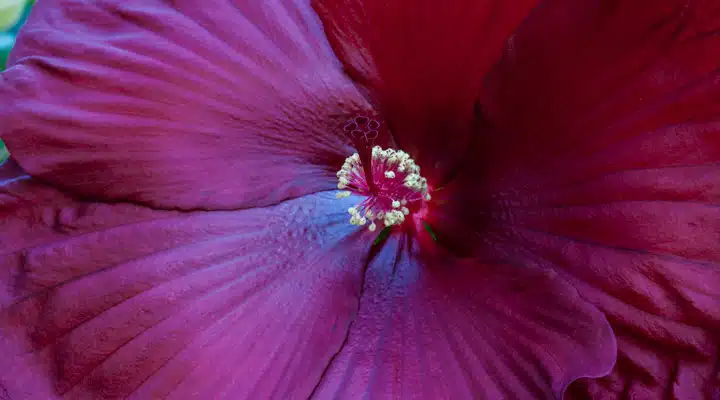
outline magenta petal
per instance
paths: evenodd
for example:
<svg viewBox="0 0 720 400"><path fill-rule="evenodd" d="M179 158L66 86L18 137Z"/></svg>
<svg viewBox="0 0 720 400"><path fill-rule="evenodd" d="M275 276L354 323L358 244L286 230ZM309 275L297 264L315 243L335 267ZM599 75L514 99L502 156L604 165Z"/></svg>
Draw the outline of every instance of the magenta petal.
<svg viewBox="0 0 720 400"><path fill-rule="evenodd" d="M707 399L720 387L720 340L720 216L717 166L701 165L684 167L635 170L567 186L552 193L536 195L531 206L526 196L508 200L506 204L516 204L494 228L502 233L490 247L498 254L555 270L571 282L585 299L604 312L618 337L618 363L613 375L599 380L584 380L575 384L570 399L587 399L623 398L623 393L640 398L667 398L667 393L678 392L678 399Z"/></svg>
<svg viewBox="0 0 720 400"><path fill-rule="evenodd" d="M663 347L647 343L640 339L633 338L629 335L622 335L618 338L619 354L615 370L608 376L598 379L581 379L572 385L566 396L566 400L605 399L640 399L715 400L720 393L720 379L717 364L720 360L716 355L711 362L689 359L677 360L675 352L663 351Z"/></svg>
<svg viewBox="0 0 720 400"><path fill-rule="evenodd" d="M0 338L0 385L15 399L80 398L84 399L149 398L306 398L312 391L333 355L339 350L357 310L364 262L370 241L347 222L348 201L338 201L329 193L310 195L272 207L232 212L164 212L123 204L79 203L26 181L2 189L0 216Z"/></svg>
<svg viewBox="0 0 720 400"><path fill-rule="evenodd" d="M720 212L716 206L697 203L646 201L520 211L513 212L514 223L505 230L512 235L507 244L499 245L527 260L556 270L569 279L585 298L606 314L618 337L618 384L587 382L578 383L576 398L610 398L628 390L641 398L665 398L656 396L675 390L686 394L677 398L698 399L711 398L709 393L718 388L720 343L720 255L719 247ZM692 377L679 382L676 377L680 370Z"/></svg>
<svg viewBox="0 0 720 400"><path fill-rule="evenodd" d="M439 399L455 398L522 399L543 399L561 396L568 384L576 378L603 375L610 371L615 361L616 343L608 323L597 309L577 296L577 292L554 273L521 266L460 263L425 265L404 255L396 261L396 246L391 246L372 263L367 273L358 319L352 324L347 343L333 361L316 393L316 398L416 398Z"/></svg>
<svg viewBox="0 0 720 400"><path fill-rule="evenodd" d="M10 69L0 78L1 120L0 134L20 164L31 174L77 194L103 199L139 202L160 208L225 209L272 204L282 200L334 187L337 167L353 152L341 128L351 114L368 113L369 106L346 77L325 38L319 21L306 1L216 2L207 6L193 1L145 1L138 3L116 0L51 0L39 2L18 39Z"/></svg>

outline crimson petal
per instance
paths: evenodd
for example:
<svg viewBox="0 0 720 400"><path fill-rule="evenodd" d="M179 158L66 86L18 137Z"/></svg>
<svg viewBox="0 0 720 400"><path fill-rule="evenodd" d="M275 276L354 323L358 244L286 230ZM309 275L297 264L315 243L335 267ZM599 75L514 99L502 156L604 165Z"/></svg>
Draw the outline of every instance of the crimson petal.
<svg viewBox="0 0 720 400"><path fill-rule="evenodd" d="M315 394L316 398L440 398L537 399L560 397L570 382L577 378L602 376L610 371L615 361L615 339L605 318L595 307L579 298L575 290L551 271L544 271L525 266L482 264L474 262L423 262L406 252L402 243L391 239L391 244L371 263L367 273L358 318L352 325L346 344L331 364Z"/></svg>
<svg viewBox="0 0 720 400"><path fill-rule="evenodd" d="M392 128L398 146L412 154L422 168L427 168L425 176L433 182L443 180L465 154L474 116L474 104L485 75L498 60L509 36L535 5L538 0L524 0L509 2L497 0L465 0L448 2L405 0L392 1L378 0L315 0L314 5L323 22L330 42L351 75L361 84L367 86Z"/></svg>
<svg viewBox="0 0 720 400"><path fill-rule="evenodd" d="M367 234L346 223L349 201L338 201L328 192L310 195L271 207L229 212L186 212L158 211L127 204L82 203L26 179L0 186L0 349L0 388L12 398L32 399L75 398L236 398L307 398L335 352L339 351L357 308L369 239L352 237Z"/></svg>
<svg viewBox="0 0 720 400"><path fill-rule="evenodd" d="M720 7L713 0L660 0L650 8L621 1L569 0L551 0L544 3L517 33L503 59L488 80L482 98L483 109L493 128L500 131L487 133L477 156L493 166L496 176L528 185L528 190L543 189L543 196L562 186L636 169L693 166L716 163L720 158L720 149L717 144L720 104L717 100L720 56L716 50L720 44Z"/></svg>
<svg viewBox="0 0 720 400"><path fill-rule="evenodd" d="M521 27L481 97L489 126L477 151L479 162L466 179L484 178L482 187L474 188L470 199L493 207L482 217L490 234L482 234L475 243L498 256L555 269L577 287L583 297L604 311L618 336L618 366L608 378L579 381L573 388L573 398L660 398L707 399L720 389L720 207L720 103L718 99L720 76L720 6L714 1L661 0L648 7L634 2L549 0Z"/></svg>
<svg viewBox="0 0 720 400"><path fill-rule="evenodd" d="M144 1L140 4L119 0L50 0L39 2L18 39L10 67L0 81L2 137L20 164L31 174L77 194L107 200L134 201L160 208L205 209L226 209L265 205L335 186L336 169L353 150L341 127L350 115L370 113L368 104L344 76L314 13L306 1L225 1L206 6L195 1Z"/></svg>

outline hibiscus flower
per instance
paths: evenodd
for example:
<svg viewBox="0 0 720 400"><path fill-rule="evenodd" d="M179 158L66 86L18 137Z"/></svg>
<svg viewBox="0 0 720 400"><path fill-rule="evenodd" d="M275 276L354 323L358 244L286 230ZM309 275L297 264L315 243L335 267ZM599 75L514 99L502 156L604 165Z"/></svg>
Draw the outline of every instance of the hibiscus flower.
<svg viewBox="0 0 720 400"><path fill-rule="evenodd" d="M406 0L322 0L212 1L42 0L21 32L7 71L0 75L0 133L13 155L0 176L0 397L15 399L301 398L702 399L717 395L720 312L720 8L714 0L659 0L651 3L601 0L460 0L449 2Z"/></svg>

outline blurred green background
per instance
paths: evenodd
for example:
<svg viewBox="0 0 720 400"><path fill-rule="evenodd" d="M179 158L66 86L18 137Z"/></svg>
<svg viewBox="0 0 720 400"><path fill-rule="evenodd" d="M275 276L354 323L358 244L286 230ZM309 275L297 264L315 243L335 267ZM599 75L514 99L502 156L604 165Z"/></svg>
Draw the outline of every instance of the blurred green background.
<svg viewBox="0 0 720 400"><path fill-rule="evenodd" d="M6 68L8 56L14 44L17 33L26 20L28 15L35 0L0 0L0 72ZM2 163L9 155L5 146L0 139L0 163Z"/></svg>

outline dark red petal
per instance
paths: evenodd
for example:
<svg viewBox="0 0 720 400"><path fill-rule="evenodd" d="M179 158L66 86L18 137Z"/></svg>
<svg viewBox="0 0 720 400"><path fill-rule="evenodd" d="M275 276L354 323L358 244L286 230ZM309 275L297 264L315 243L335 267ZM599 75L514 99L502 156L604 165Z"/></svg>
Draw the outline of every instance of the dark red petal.
<svg viewBox="0 0 720 400"><path fill-rule="evenodd" d="M578 297L577 292L554 273L523 266L452 262L423 264L400 250L395 242L369 266L358 318L352 325L346 345L333 361L316 392L316 398L416 398L439 399L457 398L520 399L542 399L560 397L568 384L576 378L603 375L610 371L615 361L616 341L605 318L592 306Z"/></svg>
<svg viewBox="0 0 720 400"><path fill-rule="evenodd" d="M466 152L474 114L474 103L485 75L498 60L509 36L535 5L538 0L524 0L509 2L497 0L465 0L448 2L405 0L394 1L374 0L315 0L314 5L323 22L331 44L351 75L362 84L368 86L390 124L399 147L411 153L423 168L427 168L425 176L432 181L442 180Z"/></svg>
<svg viewBox="0 0 720 400"><path fill-rule="evenodd" d="M497 132L485 134L478 158L486 159L499 174L507 174L506 179L525 179L524 184L533 185L549 193L562 184L575 183L626 170L715 163L720 159L720 149L717 145L720 109L718 98L720 55L716 50L720 47L720 7L715 0L658 0L651 8L635 2L583 0L549 0L517 32L505 57L488 80L482 98L485 114Z"/></svg>
<svg viewBox="0 0 720 400"><path fill-rule="evenodd" d="M0 93L4 103L0 110L0 134L20 164L31 174L77 194L103 199L139 202L156 207L223 209L265 205L335 186L335 171L353 150L341 128L349 116L361 111L367 115L369 106L346 77L325 38L319 19L305 1L220 2L206 6L194 1L144 1L140 4L118 0L51 0L39 2L18 39L11 68L1 76Z"/></svg>
<svg viewBox="0 0 720 400"><path fill-rule="evenodd" d="M338 201L329 193L310 195L272 207L230 212L174 212L156 211L126 204L79 203L28 180L0 187L0 355L0 392L14 399L80 398L84 399L147 398L308 398L333 355L339 350L358 307L363 267L370 240L346 222L348 201Z"/></svg>
<svg viewBox="0 0 720 400"><path fill-rule="evenodd" d="M605 313L618 337L618 364L612 376L576 383L573 392L577 399L651 398L707 399L718 388L720 343L720 140L720 34L720 7L716 1L661 0L650 7L636 2L552 0L544 3L518 32L484 92L483 105L488 122L475 149L478 162L456 184L464 196L450 201L465 201L465 214L452 216L448 207L438 209L438 229L457 224L475 232L475 250L503 258L555 269L577 287L583 297Z"/></svg>

